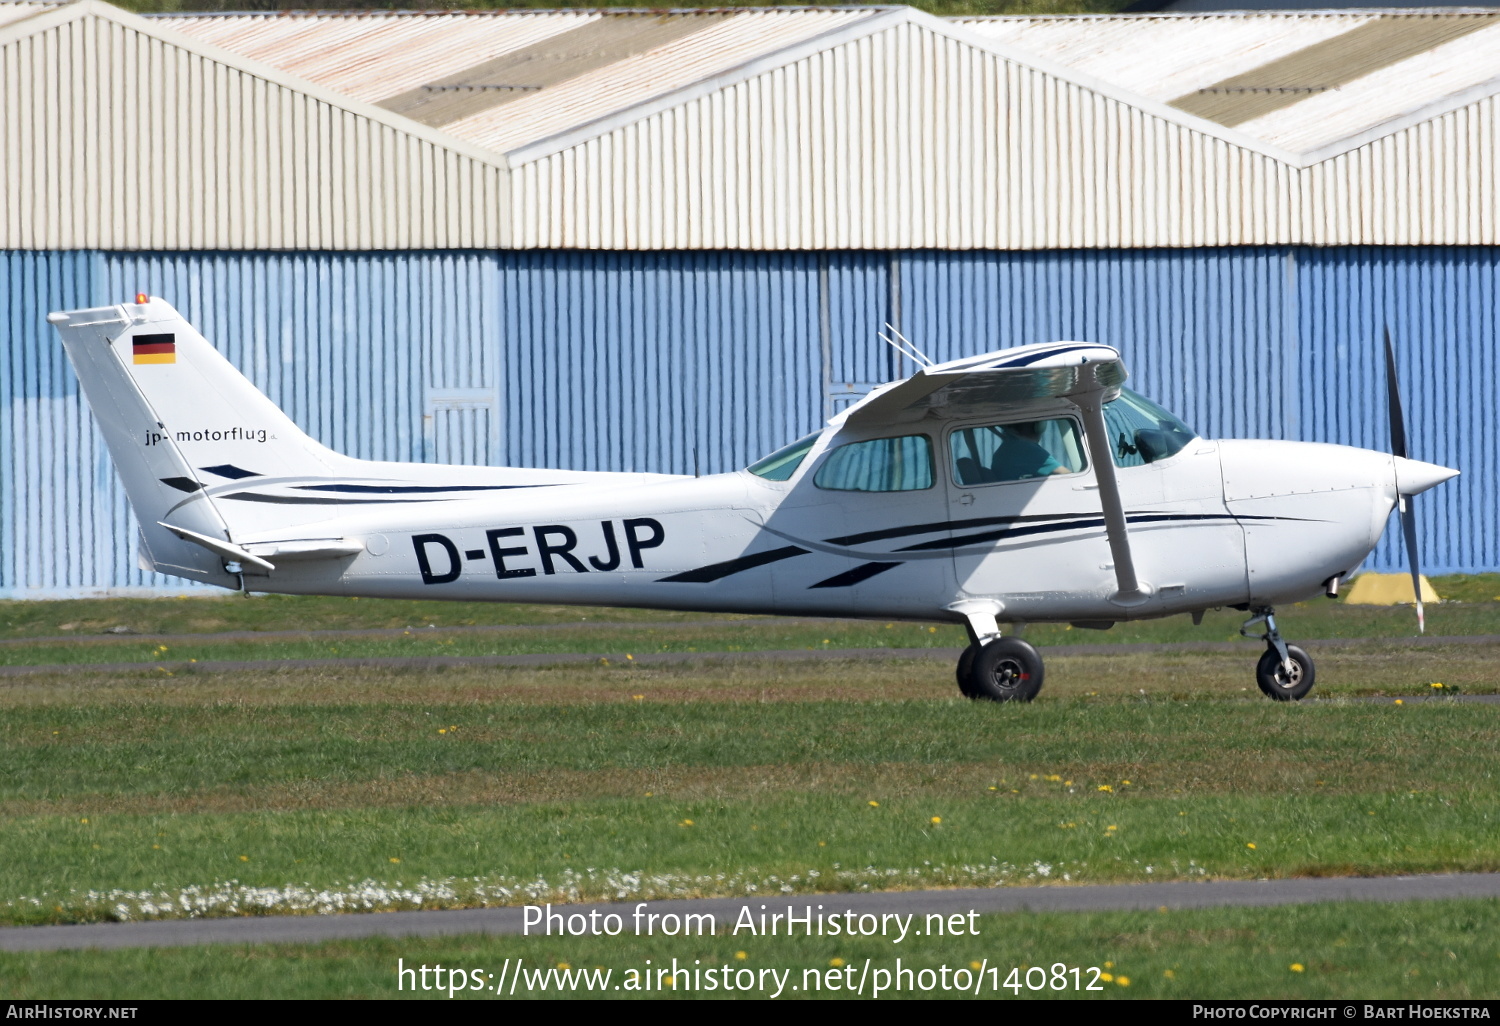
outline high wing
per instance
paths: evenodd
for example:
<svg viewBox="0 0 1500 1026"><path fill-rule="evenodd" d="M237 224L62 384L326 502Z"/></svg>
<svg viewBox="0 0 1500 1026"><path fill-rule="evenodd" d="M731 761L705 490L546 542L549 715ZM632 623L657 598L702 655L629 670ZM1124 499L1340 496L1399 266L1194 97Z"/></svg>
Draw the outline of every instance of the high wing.
<svg viewBox="0 0 1500 1026"><path fill-rule="evenodd" d="M1099 405L1115 398L1127 376L1120 354L1110 346L1066 341L1025 346L929 366L902 381L876 389L842 414L842 424L865 429L910 418L902 415L914 410L937 410L946 416L966 416L969 412L1002 414L1005 407L1054 397Z"/></svg>
<svg viewBox="0 0 1500 1026"><path fill-rule="evenodd" d="M1096 477L1118 588L1112 601L1123 606L1138 605L1148 597L1140 586L1129 544L1126 517L1118 487L1103 411L1104 404L1116 398L1127 374L1117 349L1092 343L1061 341L1020 347L926 367L903 381L876 390L833 420L834 425L873 431L929 412L947 418L983 415L1003 418L1008 409L1023 415L1023 407L1047 399L1064 400L1080 410Z"/></svg>

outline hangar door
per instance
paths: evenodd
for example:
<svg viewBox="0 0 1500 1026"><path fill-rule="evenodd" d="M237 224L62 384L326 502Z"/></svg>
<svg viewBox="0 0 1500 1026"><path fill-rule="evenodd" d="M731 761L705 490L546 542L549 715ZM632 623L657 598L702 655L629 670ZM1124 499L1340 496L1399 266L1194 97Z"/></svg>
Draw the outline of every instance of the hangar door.
<svg viewBox="0 0 1500 1026"><path fill-rule="evenodd" d="M500 465L498 438L499 422L495 389L478 388L474 389L427 389L423 417L423 448L425 463L490 466Z"/></svg>

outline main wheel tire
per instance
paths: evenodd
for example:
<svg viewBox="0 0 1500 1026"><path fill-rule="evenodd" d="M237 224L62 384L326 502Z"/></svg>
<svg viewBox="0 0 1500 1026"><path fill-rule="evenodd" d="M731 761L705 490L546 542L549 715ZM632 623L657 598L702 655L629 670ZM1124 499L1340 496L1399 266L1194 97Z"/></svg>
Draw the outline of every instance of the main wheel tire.
<svg viewBox="0 0 1500 1026"><path fill-rule="evenodd" d="M967 698L979 697L973 693L970 681L973 663L980 646L971 643L961 655L958 661L956 671L956 679L960 692Z"/></svg>
<svg viewBox="0 0 1500 1026"><path fill-rule="evenodd" d="M1256 681L1261 691L1273 700L1282 701L1294 701L1302 699L1313 687L1315 680L1315 670L1314 663L1305 651L1295 646L1287 646L1287 651L1292 665L1289 671L1283 664L1280 656L1274 648L1268 648L1259 661L1256 672Z"/></svg>
<svg viewBox="0 0 1500 1026"><path fill-rule="evenodd" d="M1043 685L1044 668L1041 656L1033 646L1019 638L1000 638L992 640L978 649L971 663L966 693L970 698L994 701L1031 701Z"/></svg>

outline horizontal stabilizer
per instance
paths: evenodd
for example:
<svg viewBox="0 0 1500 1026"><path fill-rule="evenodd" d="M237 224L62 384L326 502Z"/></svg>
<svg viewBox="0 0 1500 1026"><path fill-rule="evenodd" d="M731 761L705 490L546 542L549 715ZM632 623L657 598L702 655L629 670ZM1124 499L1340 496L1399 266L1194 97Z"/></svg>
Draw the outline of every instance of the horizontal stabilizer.
<svg viewBox="0 0 1500 1026"><path fill-rule="evenodd" d="M157 524L180 538L198 545L226 559L259 569L268 574L276 569L273 564L258 556L252 554L241 547L230 542L214 538L163 522Z"/></svg>
<svg viewBox="0 0 1500 1026"><path fill-rule="evenodd" d="M308 539L254 542L237 545L163 522L159 524L179 537L211 551L227 560L235 561L266 574L273 572L277 564L293 561L309 561L352 557L366 549L362 542L339 538Z"/></svg>
<svg viewBox="0 0 1500 1026"><path fill-rule="evenodd" d="M362 542L339 538L295 540L268 542L247 542L244 546L245 552L264 559L274 559L278 562L347 558L364 551L365 546Z"/></svg>

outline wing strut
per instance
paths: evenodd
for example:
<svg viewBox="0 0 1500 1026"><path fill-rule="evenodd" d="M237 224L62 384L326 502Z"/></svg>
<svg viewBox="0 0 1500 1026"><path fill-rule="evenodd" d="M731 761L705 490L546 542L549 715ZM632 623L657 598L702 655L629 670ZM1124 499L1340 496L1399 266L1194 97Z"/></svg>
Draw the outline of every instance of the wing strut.
<svg viewBox="0 0 1500 1026"><path fill-rule="evenodd" d="M1149 596L1141 587L1137 576L1129 543L1126 518L1117 482L1108 431L1103 415L1103 391L1094 391L1070 397L1082 413L1090 454L1093 462L1105 524L1119 590L1111 601L1124 605L1136 605Z"/></svg>

